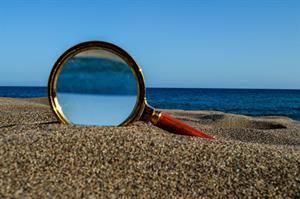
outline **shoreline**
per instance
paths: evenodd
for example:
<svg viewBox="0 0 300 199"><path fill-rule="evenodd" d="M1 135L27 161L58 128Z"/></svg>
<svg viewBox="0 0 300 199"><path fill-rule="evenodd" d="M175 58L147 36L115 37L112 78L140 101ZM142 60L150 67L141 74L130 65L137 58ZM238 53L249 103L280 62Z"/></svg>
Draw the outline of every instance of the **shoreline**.
<svg viewBox="0 0 300 199"><path fill-rule="evenodd" d="M246 117L260 119L285 119L290 120L297 123L300 123L300 120L296 120L292 118L286 116L274 115L262 115L258 116L246 115L232 113L228 113L220 111L210 110L193 110L173 109L161 109L157 108L157 110L169 112L167 113L174 113L187 112L193 114L193 113L204 114L211 114L209 113L215 114L213 113L220 114L233 116L237 116ZM46 105L49 105L48 97L43 97L23 98L18 98L4 97L0 97L0 101L1 99L3 100L7 99L8 100L22 100L27 102L31 102L35 103L35 102Z"/></svg>

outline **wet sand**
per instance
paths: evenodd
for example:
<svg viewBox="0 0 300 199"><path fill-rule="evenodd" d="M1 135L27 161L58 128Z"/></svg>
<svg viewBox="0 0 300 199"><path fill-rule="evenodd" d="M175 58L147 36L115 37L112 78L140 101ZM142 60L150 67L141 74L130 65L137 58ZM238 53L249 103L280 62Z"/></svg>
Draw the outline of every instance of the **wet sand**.
<svg viewBox="0 0 300 199"><path fill-rule="evenodd" d="M137 122L133 125L128 127L105 127L68 125L58 124L50 109L46 99L20 99L0 98L0 198L23 198L27 197L42 198L149 198L219 198L261 197L300 198L300 123L285 117L251 117L226 114L220 112L165 110L174 116L211 135L215 136L216 140L212 142L198 138L171 134L156 127L149 123Z"/></svg>

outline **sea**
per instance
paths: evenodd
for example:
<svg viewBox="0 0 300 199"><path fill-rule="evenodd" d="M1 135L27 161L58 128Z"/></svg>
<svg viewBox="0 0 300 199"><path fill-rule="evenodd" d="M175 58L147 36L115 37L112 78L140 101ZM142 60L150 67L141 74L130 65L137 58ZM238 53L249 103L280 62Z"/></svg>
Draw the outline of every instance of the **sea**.
<svg viewBox="0 0 300 199"><path fill-rule="evenodd" d="M300 121L300 90L265 89L218 89L196 88L148 88L146 93L148 102L151 106L161 109L201 110L210 110L243 115L256 116L285 116ZM47 97L47 87L0 87L0 97L22 98Z"/></svg>

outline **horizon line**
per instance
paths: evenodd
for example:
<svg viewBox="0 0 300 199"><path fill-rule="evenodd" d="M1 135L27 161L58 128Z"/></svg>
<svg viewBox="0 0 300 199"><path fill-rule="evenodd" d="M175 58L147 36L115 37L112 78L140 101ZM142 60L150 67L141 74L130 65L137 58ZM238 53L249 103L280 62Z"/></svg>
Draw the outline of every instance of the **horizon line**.
<svg viewBox="0 0 300 199"><path fill-rule="evenodd" d="M146 89L218 89L239 90L300 90L300 88L231 88L213 87L195 87L146 87ZM40 88L47 88L47 86L0 86L1 87L23 87Z"/></svg>

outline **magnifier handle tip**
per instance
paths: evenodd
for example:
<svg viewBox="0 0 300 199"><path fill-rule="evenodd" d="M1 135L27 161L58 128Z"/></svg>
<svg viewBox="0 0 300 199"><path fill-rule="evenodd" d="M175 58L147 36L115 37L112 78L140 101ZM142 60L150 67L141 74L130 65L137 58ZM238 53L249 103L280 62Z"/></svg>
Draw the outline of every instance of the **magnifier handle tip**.
<svg viewBox="0 0 300 199"><path fill-rule="evenodd" d="M159 118L156 124L156 126L157 126L163 129L176 134L180 134L184 135L195 136L210 140L214 140L215 138L200 131L181 121L173 117L166 113L162 112L159 114Z"/></svg>

